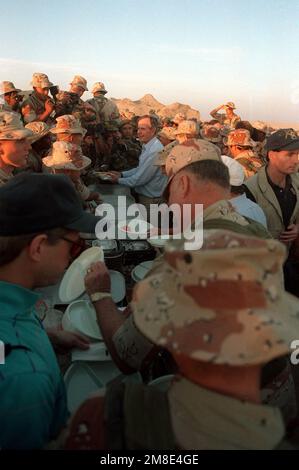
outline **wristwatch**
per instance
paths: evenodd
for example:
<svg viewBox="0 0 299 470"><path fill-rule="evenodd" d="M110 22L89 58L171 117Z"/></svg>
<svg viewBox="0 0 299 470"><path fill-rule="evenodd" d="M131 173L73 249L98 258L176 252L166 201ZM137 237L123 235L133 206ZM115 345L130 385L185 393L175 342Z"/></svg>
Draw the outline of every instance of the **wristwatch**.
<svg viewBox="0 0 299 470"><path fill-rule="evenodd" d="M96 292L90 295L90 297L92 302L96 302L103 299L107 298L111 298L111 293L105 292Z"/></svg>

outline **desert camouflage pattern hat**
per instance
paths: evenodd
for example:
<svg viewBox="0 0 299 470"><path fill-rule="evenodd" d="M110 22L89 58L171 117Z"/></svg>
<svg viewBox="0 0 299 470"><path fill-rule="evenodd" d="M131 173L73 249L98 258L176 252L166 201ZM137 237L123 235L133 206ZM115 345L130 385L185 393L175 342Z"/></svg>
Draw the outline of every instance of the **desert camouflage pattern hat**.
<svg viewBox="0 0 299 470"><path fill-rule="evenodd" d="M237 129L230 132L227 137L226 145L231 146L250 147L252 148L256 146L256 143L251 139L249 131L245 129Z"/></svg>
<svg viewBox="0 0 299 470"><path fill-rule="evenodd" d="M161 136L169 140L174 141L176 138L176 132L175 128L171 127L166 127L165 125L158 133L158 137Z"/></svg>
<svg viewBox="0 0 299 470"><path fill-rule="evenodd" d="M104 83L100 82L96 82L93 86L91 91L92 93L101 92L106 94L107 92L107 91L105 87Z"/></svg>
<svg viewBox="0 0 299 470"><path fill-rule="evenodd" d="M30 130L25 128L21 119L20 114L14 112L2 111L0 114L0 140L20 140L26 138L32 137L34 133Z"/></svg>
<svg viewBox="0 0 299 470"><path fill-rule="evenodd" d="M189 139L182 144L178 144L172 149L167 158L165 166L166 174L171 178L179 171L183 168L192 163L196 161L207 160L216 160L221 162L220 149L213 144L209 142L202 139Z"/></svg>
<svg viewBox="0 0 299 470"><path fill-rule="evenodd" d="M213 126L206 126L201 130L200 134L202 138L209 141L210 142L215 143L219 143L222 141L222 137L220 134L220 130Z"/></svg>
<svg viewBox="0 0 299 470"><path fill-rule="evenodd" d="M183 120L185 121L181 121L178 126L177 129L174 130L174 135L185 134L189 134L194 136L198 135L198 126L196 122L192 120Z"/></svg>
<svg viewBox="0 0 299 470"><path fill-rule="evenodd" d="M83 77L79 75L75 75L70 85L75 85L82 88L86 91L88 91L87 84L87 80Z"/></svg>
<svg viewBox="0 0 299 470"><path fill-rule="evenodd" d="M17 92L17 93L21 91L20 89L15 88L14 84L12 82L8 81L3 81L1 82L0 83L0 95L3 95L7 93Z"/></svg>
<svg viewBox="0 0 299 470"><path fill-rule="evenodd" d="M167 242L165 246L165 261L154 273L136 285L133 293L132 306L135 324L142 333L154 343L168 350L175 356L205 362L235 366L246 366L266 363L275 358L289 353L292 341L299 338L299 310L298 299L285 291L282 284L282 266L286 256L286 248L276 240L265 240L246 236L223 230L212 231L205 239L201 250L183 251L184 242L179 240Z"/></svg>
<svg viewBox="0 0 299 470"><path fill-rule="evenodd" d="M32 77L31 85L34 87L43 88L49 88L53 86L53 83L49 81L48 77L46 74L42 73L34 73Z"/></svg>
<svg viewBox="0 0 299 470"><path fill-rule="evenodd" d="M177 124L178 124L183 121L186 120L186 115L182 113L177 113L174 117L172 121Z"/></svg>
<svg viewBox="0 0 299 470"><path fill-rule="evenodd" d="M75 116L71 115L64 115L56 118L56 126L51 129L50 132L54 134L59 134L63 133L70 134L80 134L84 136L86 134L86 130L82 127L80 122Z"/></svg>
<svg viewBox="0 0 299 470"><path fill-rule="evenodd" d="M232 102L227 102L225 105L227 108L236 109L236 107L234 103Z"/></svg>
<svg viewBox="0 0 299 470"><path fill-rule="evenodd" d="M29 142L33 143L39 140L48 134L49 134L51 128L45 122L39 121L35 121L25 125L25 128L30 130L31 132L32 130L33 135L28 138Z"/></svg>
<svg viewBox="0 0 299 470"><path fill-rule="evenodd" d="M119 124L119 128L120 130L123 126L127 125L131 125L130 126L134 127L134 126L130 119L123 119Z"/></svg>
<svg viewBox="0 0 299 470"><path fill-rule="evenodd" d="M265 147L265 151L286 151L299 150L299 137L295 130L291 128L286 129L280 129L267 137Z"/></svg>
<svg viewBox="0 0 299 470"><path fill-rule="evenodd" d="M269 132L268 131L268 126L265 122L261 121L255 121L251 123L254 128L265 133Z"/></svg>
<svg viewBox="0 0 299 470"><path fill-rule="evenodd" d="M80 171L82 170L91 164L91 160L87 157L83 155L81 147L77 145L68 142L62 141L57 141L56 143L55 141L51 150L51 154L47 157L43 158L44 165L50 168L55 169L66 169Z"/></svg>
<svg viewBox="0 0 299 470"><path fill-rule="evenodd" d="M154 163L155 166L165 166L166 164L166 160L169 154L173 148L177 145L178 145L178 142L175 140L167 145L159 152L158 152L155 160Z"/></svg>

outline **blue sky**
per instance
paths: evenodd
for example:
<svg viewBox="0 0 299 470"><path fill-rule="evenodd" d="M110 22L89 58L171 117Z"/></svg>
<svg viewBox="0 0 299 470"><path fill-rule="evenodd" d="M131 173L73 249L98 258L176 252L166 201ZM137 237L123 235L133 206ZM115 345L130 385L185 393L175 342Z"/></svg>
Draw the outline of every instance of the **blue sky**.
<svg viewBox="0 0 299 470"><path fill-rule="evenodd" d="M166 105L176 101L187 103L200 110L204 118L208 117L208 112L219 104L231 100L236 102L239 114L246 119L256 119L298 122L299 97L299 0L168 0L59 0L14 0L13 11L7 5L7 0L0 0L2 19L0 33L0 80L13 80L16 86L29 90L32 72L44 72L63 89L68 87L68 83L74 74L80 74L86 77L90 86L95 81L104 81L111 97L137 99L149 92Z"/></svg>

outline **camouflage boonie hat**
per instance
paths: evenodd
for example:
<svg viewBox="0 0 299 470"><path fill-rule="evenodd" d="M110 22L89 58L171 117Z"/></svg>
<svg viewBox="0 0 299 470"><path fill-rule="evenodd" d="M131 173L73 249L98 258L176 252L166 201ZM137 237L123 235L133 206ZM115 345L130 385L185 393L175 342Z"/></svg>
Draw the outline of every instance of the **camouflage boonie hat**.
<svg viewBox="0 0 299 470"><path fill-rule="evenodd" d="M50 132L54 134L59 134L63 133L70 134L80 134L84 136L86 134L86 130L82 127L80 122L75 116L71 115L64 115L56 118L56 126L51 129Z"/></svg>
<svg viewBox="0 0 299 470"><path fill-rule="evenodd" d="M75 75L72 81L73 82L70 82L71 85L75 85L82 88L86 91L88 91L87 84L87 82L85 78L81 76L77 75Z"/></svg>
<svg viewBox="0 0 299 470"><path fill-rule="evenodd" d="M245 366L268 363L271 359L288 354L291 348L291 342L299 337L299 310L298 299L285 291L282 286L282 266L286 256L286 248L276 240L265 240L246 236L223 230L217 230L207 236L201 249L192 251L184 251L184 241L168 241L165 246L165 261L153 274L136 284L131 305L136 326L152 342L168 350L175 356L215 364L224 364L232 366Z"/></svg>
<svg viewBox="0 0 299 470"><path fill-rule="evenodd" d="M96 82L93 86L91 91L92 93L101 92L106 94L107 92L107 91L105 87L104 83L100 82Z"/></svg>
<svg viewBox="0 0 299 470"><path fill-rule="evenodd" d="M189 139L182 144L176 145L171 151L167 158L166 165L165 164L166 173L171 179L175 174L183 168L196 161L207 160L216 160L221 162L220 153L221 155L220 149L213 144L209 142L202 139Z"/></svg>
<svg viewBox="0 0 299 470"><path fill-rule="evenodd" d="M50 133L51 128L45 122L39 121L36 121L26 124L25 128L30 130L31 132L32 130L33 135L28 138L29 142L33 143L39 140L45 136Z"/></svg>
<svg viewBox="0 0 299 470"><path fill-rule="evenodd" d="M266 123L262 121L255 121L251 123L254 128L265 133L269 132L268 131L268 127Z"/></svg>
<svg viewBox="0 0 299 470"><path fill-rule="evenodd" d="M236 107L234 103L232 102L228 102L224 105L227 107L232 109L236 109Z"/></svg>
<svg viewBox="0 0 299 470"><path fill-rule="evenodd" d="M48 77L46 74L42 73L34 73L32 77L31 85L34 87L43 88L49 88L53 86L53 83L49 81Z"/></svg>
<svg viewBox="0 0 299 470"><path fill-rule="evenodd" d="M268 136L266 140L265 149L267 152L272 150L275 151L299 150L299 137L295 130L291 128L286 129L281 129Z"/></svg>
<svg viewBox="0 0 299 470"><path fill-rule="evenodd" d="M206 126L205 128L201 130L200 134L203 139L213 143L218 143L222 142L222 138L220 134L220 132L216 127L210 126Z"/></svg>
<svg viewBox="0 0 299 470"><path fill-rule="evenodd" d="M227 146L238 146L242 147L242 146L246 147L250 147L252 148L256 146L256 143L251 139L249 131L245 129L238 129L231 131L228 135L226 143Z"/></svg>
<svg viewBox="0 0 299 470"><path fill-rule="evenodd" d="M0 140L19 140L33 136L33 132L30 130L25 128L19 114L14 112L2 111L4 112L0 112Z"/></svg>
<svg viewBox="0 0 299 470"><path fill-rule="evenodd" d="M160 136L164 137L169 140L173 141L176 140L176 132L175 128L171 127L163 127L158 133L157 135Z"/></svg>
<svg viewBox="0 0 299 470"><path fill-rule="evenodd" d="M0 95L3 95L7 93L17 92L17 93L21 91L20 89L15 88L14 84L12 82L8 81L3 81L1 82L0 83Z"/></svg>
<svg viewBox="0 0 299 470"><path fill-rule="evenodd" d="M192 120L183 120L185 121L181 121L178 126L177 129L174 130L174 134L176 135L183 134L190 134L194 136L196 136L198 133L198 126L196 122Z"/></svg>
<svg viewBox="0 0 299 470"><path fill-rule="evenodd" d="M67 169L79 171L83 170L85 168L91 164L91 160L87 157L83 155L81 147L77 145L68 142L62 141L58 141L53 144L50 155L46 157L42 160L45 166L55 169Z"/></svg>
<svg viewBox="0 0 299 470"><path fill-rule="evenodd" d="M159 152L158 153L155 160L153 164L156 166L165 166L166 164L166 160L169 154L173 148L177 145L178 145L178 142L175 140L167 145Z"/></svg>
<svg viewBox="0 0 299 470"><path fill-rule="evenodd" d="M177 113L174 117L172 121L177 124L178 124L183 121L186 120L186 116L182 113Z"/></svg>
<svg viewBox="0 0 299 470"><path fill-rule="evenodd" d="M126 125L130 125L131 127L135 127L134 126L130 119L125 119L121 121L119 125L119 129L120 129L124 126Z"/></svg>

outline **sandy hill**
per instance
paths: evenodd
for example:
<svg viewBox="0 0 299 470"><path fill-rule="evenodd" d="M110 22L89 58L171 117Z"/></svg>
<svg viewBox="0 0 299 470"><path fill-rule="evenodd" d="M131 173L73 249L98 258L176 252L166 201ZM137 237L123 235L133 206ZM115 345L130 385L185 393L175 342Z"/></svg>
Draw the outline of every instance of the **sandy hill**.
<svg viewBox="0 0 299 470"><path fill-rule="evenodd" d="M182 104L177 102L169 105L165 105L156 100L151 94L145 94L141 99L134 101L127 98L123 99L118 99L112 98L118 107L120 112L124 112L128 111L132 112L136 115L140 115L147 114L151 111L153 111L157 114L162 117L168 117L173 118L177 113L181 113L185 114L187 118L195 118L200 119L200 114L198 110L193 109L188 105Z"/></svg>

